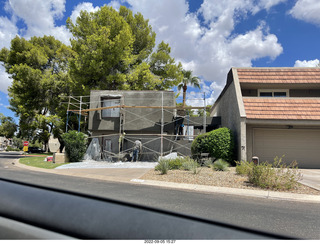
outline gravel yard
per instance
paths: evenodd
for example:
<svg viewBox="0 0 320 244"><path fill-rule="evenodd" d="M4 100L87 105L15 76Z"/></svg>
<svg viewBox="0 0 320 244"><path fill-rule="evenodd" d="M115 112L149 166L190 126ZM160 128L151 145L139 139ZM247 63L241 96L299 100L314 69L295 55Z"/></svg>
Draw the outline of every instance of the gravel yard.
<svg viewBox="0 0 320 244"><path fill-rule="evenodd" d="M255 187L248 183L246 177L242 176L236 174L234 166L228 171L214 171L210 168L203 167L198 174L194 174L190 171L176 170L169 170L167 175L161 175L159 171L152 169L145 174L139 179L150 180L163 181L180 183L195 184L214 186L221 187L227 187L236 188L261 190L261 188ZM314 189L304 185L299 184L297 189L293 189L289 191L283 191L286 192L303 194L316 195L320 195L320 191Z"/></svg>

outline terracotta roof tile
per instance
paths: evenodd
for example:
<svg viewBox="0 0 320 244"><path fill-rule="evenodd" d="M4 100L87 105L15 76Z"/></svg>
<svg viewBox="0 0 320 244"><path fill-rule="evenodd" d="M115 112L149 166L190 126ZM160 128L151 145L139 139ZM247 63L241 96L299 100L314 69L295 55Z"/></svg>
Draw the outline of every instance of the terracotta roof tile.
<svg viewBox="0 0 320 244"><path fill-rule="evenodd" d="M243 98L246 114L248 119L276 119L305 120L320 120L320 99L296 98L284 98L278 99L255 97L246 97Z"/></svg>
<svg viewBox="0 0 320 244"><path fill-rule="evenodd" d="M268 83L279 84L277 83L284 84L282 83L290 84L303 83L301 84L310 83L320 83L320 68L238 68L237 70L238 76L240 83Z"/></svg>

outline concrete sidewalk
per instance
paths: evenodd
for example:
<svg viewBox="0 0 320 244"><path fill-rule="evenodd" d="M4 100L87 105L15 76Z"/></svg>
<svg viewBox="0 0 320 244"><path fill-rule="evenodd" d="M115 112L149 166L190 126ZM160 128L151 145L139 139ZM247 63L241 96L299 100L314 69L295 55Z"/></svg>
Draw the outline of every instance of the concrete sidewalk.
<svg viewBox="0 0 320 244"><path fill-rule="evenodd" d="M303 176L303 179L300 181L299 182L305 185L318 190L320 191L320 169L299 169L301 172Z"/></svg>
<svg viewBox="0 0 320 244"><path fill-rule="evenodd" d="M102 180L129 183L140 185L146 185L176 189L196 191L211 193L216 193L236 195L252 197L256 197L281 200L298 201L320 203L320 195L311 195L287 193L262 190L254 190L233 188L209 186L177 183L160 181L143 180L139 179L142 176L152 168L134 168L131 162L131 168L116 168L112 167L106 168L98 168L97 164L95 168L89 168L82 163L82 168L75 168L75 165L66 168L60 167L53 169L45 169L27 166L18 162L18 159L14 166L30 170L48 173L96 179ZM306 172L306 179L312 179L313 176L312 171L303 171L304 175Z"/></svg>

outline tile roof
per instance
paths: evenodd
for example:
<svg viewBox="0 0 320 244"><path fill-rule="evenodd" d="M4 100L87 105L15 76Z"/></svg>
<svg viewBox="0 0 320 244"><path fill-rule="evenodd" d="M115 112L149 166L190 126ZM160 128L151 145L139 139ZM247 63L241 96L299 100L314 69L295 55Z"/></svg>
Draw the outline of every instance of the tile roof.
<svg viewBox="0 0 320 244"><path fill-rule="evenodd" d="M261 119L296 120L320 120L320 99L314 98L310 99L306 98L272 98L248 97L244 97L243 100L247 118L250 119Z"/></svg>
<svg viewBox="0 0 320 244"><path fill-rule="evenodd" d="M320 68L237 68L238 77L240 83L262 83L285 84L293 84L298 83L302 84L311 83L320 83Z"/></svg>

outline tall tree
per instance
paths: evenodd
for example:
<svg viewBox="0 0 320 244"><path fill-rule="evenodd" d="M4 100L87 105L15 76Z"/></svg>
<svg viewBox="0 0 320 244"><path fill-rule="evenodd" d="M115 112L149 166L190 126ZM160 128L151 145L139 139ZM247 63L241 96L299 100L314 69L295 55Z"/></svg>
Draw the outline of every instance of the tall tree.
<svg viewBox="0 0 320 244"><path fill-rule="evenodd" d="M182 84L181 82L178 86L178 90L183 90L183 107L185 107L186 103L186 93L188 85L190 85L192 86L200 89L200 79L198 77L194 76L192 76L192 71L187 71L183 70L182 73L183 73L183 77Z"/></svg>
<svg viewBox="0 0 320 244"><path fill-rule="evenodd" d="M11 117L7 117L0 113L0 136L3 136L7 138L12 138L17 130L17 126L13 118Z"/></svg>
<svg viewBox="0 0 320 244"><path fill-rule="evenodd" d="M69 95L74 85L68 74L68 59L73 55L72 50L51 36L37 37L32 37L29 41L17 36L11 42L11 46L10 50L5 48L0 51L0 61L3 63L7 73L11 75L13 81L12 85L8 88L10 99L10 109L14 111L20 118L20 127L22 135L29 139L38 133L39 129L45 134L52 133L54 129L57 130L64 128L60 122L61 118L65 117L65 109L62 109L61 100L61 95ZM58 117L58 121L52 118ZM44 143L48 142L45 139Z"/></svg>
<svg viewBox="0 0 320 244"><path fill-rule="evenodd" d="M75 53L74 58L70 60L70 69L73 79L79 81L82 86L78 86L84 93L88 93L90 89L127 90L135 90L166 89L172 87L180 82L181 78L181 74L180 65L176 65L174 61L170 56L170 49L167 44L161 43L155 53L151 54L155 44L155 34L150 26L140 13L133 15L132 11L122 6L118 12L111 7L104 6L98 11L89 13L85 11L81 12L74 24L69 17L67 21L67 27L73 35L71 42L72 48ZM161 66L162 70L156 70L158 62ZM147 61L151 59L150 63Z"/></svg>

